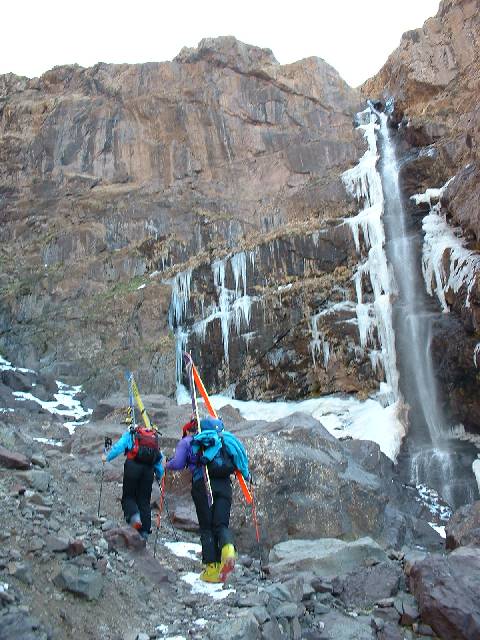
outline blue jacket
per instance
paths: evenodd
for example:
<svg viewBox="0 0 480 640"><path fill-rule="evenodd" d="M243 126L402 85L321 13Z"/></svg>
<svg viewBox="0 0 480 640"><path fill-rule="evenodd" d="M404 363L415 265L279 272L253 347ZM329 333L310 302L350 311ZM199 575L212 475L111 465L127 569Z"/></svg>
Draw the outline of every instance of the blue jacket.
<svg viewBox="0 0 480 640"><path fill-rule="evenodd" d="M109 451L106 457L108 462L114 459L118 456L134 448L134 440L133 435L128 429L112 447ZM158 461L154 466L154 473L159 481L163 475L164 471L162 463L163 457L162 451L160 453L160 457Z"/></svg>
<svg viewBox="0 0 480 640"><path fill-rule="evenodd" d="M214 430L209 429L201 432L195 435L192 440L191 446L194 454L198 454L202 446L204 450L201 457L211 462L219 451L222 445L222 439L227 451L231 456L236 467L241 473L247 482L250 476L248 465L248 458L244 446L236 436L226 430L222 431L220 435Z"/></svg>

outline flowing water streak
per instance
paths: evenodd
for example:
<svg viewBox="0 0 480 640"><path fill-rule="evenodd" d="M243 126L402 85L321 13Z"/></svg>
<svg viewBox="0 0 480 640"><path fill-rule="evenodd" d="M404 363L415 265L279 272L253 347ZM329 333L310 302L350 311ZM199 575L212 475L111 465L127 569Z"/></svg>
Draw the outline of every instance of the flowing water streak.
<svg viewBox="0 0 480 640"><path fill-rule="evenodd" d="M402 314L396 328L397 333L407 352L401 353L404 360L408 362L408 377L413 379L421 411L429 432L431 442L435 444L441 439L445 438L446 427L444 417L440 408L433 364L430 352L430 321L428 311L419 292L422 284L417 275L415 264L416 259L413 242L407 231L405 211L402 202L398 178L399 173L394 147L389 134L386 115L381 113L381 135L383 143L383 176L385 192L388 193L390 241L390 259L393 266L396 282L399 290L397 304L401 306ZM446 462L442 458L441 465L445 466Z"/></svg>

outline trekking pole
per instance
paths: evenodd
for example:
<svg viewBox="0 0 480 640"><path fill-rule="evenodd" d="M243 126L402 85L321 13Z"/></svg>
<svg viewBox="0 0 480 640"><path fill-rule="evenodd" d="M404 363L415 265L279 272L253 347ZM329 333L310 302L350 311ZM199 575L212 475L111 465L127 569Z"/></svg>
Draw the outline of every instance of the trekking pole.
<svg viewBox="0 0 480 640"><path fill-rule="evenodd" d="M259 554L260 568L260 577L263 578L264 576L262 556L262 552L260 542L260 532L256 510L256 505L255 498L253 480L250 476L250 491L252 498L252 516L254 524L257 544Z"/></svg>
<svg viewBox="0 0 480 640"><path fill-rule="evenodd" d="M158 482L160 490L160 502L156 520L156 530L154 546L154 551L153 556L156 557L156 551L160 526L161 519L161 515L163 508L164 499L165 481L165 472L160 483Z"/></svg>
<svg viewBox="0 0 480 640"><path fill-rule="evenodd" d="M170 525L176 542L179 542L179 540L169 512L168 505L165 494L164 496L164 500L165 508Z"/></svg>
<svg viewBox="0 0 480 640"><path fill-rule="evenodd" d="M103 483L104 475L105 461L102 460L101 482L100 487L99 498L98 502L97 517L100 517L101 498L102 496ZM111 447L112 445L112 439L108 437L105 437L104 444L104 454L106 454Z"/></svg>

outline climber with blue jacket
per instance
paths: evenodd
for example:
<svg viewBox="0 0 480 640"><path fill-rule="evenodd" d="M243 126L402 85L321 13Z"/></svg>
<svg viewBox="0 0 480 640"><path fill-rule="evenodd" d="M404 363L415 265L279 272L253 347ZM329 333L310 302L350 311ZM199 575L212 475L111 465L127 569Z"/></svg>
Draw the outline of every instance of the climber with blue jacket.
<svg viewBox="0 0 480 640"><path fill-rule="evenodd" d="M123 453L126 457L123 478L122 507L126 522L136 529L146 541L151 530L151 510L150 503L154 474L160 480L164 472L162 464L163 455L159 447L158 432L154 429L149 429L141 424L136 427L128 429L108 452L103 454L102 461L107 463Z"/></svg>

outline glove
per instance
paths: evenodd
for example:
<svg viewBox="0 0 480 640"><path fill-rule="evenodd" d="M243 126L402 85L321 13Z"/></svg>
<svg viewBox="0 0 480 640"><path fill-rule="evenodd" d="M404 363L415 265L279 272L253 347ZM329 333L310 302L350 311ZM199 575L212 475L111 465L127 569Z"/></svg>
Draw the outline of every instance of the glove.
<svg viewBox="0 0 480 640"><path fill-rule="evenodd" d="M102 463L105 463L107 461L107 457L105 453L103 453L101 457Z"/></svg>

